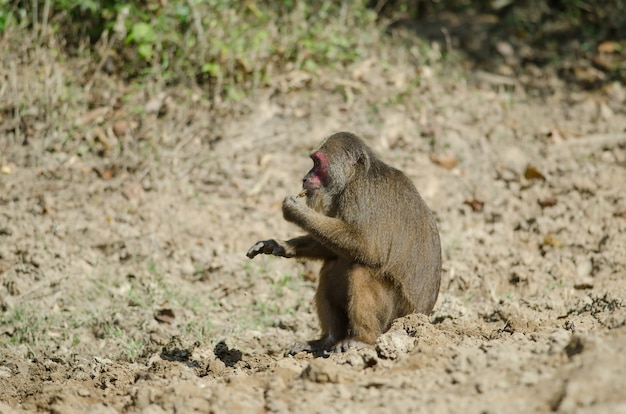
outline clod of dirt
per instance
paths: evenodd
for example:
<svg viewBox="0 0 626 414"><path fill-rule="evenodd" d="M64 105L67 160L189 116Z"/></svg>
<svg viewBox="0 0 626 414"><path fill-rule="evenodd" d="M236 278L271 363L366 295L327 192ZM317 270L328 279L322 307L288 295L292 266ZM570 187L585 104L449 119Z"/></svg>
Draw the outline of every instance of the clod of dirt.
<svg viewBox="0 0 626 414"><path fill-rule="evenodd" d="M326 359L316 359L311 361L304 371L303 370L302 378L318 383L341 383L340 369L331 361Z"/></svg>
<svg viewBox="0 0 626 414"><path fill-rule="evenodd" d="M155 319L159 322L170 324L175 320L175 315L172 309L166 308L162 309L159 309L155 314Z"/></svg>
<svg viewBox="0 0 626 414"><path fill-rule="evenodd" d="M426 324L430 325L430 323L425 315L417 314L413 314L396 320L393 324L389 331L379 337L376 342L375 346L379 356L386 359L396 359L414 349L418 341L416 335L420 328Z"/></svg>
<svg viewBox="0 0 626 414"><path fill-rule="evenodd" d="M570 342L566 346L564 350L569 358L571 358L575 355L582 353L585 349L590 347L589 341L582 337L578 335L571 336Z"/></svg>
<svg viewBox="0 0 626 414"><path fill-rule="evenodd" d="M216 376L220 376L226 369L226 365L223 361L219 359L215 359L215 360L209 362L207 369L207 371Z"/></svg>
<svg viewBox="0 0 626 414"><path fill-rule="evenodd" d="M380 360L376 351L373 346L363 344L363 346L357 347L351 347L345 352L332 354L331 359L338 365L347 365L356 368L370 368L379 364Z"/></svg>
<svg viewBox="0 0 626 414"><path fill-rule="evenodd" d="M121 137L127 134L130 128L130 125L128 121L124 120L118 120L113 124L112 129L116 137Z"/></svg>
<svg viewBox="0 0 626 414"><path fill-rule="evenodd" d="M209 401L211 394L197 385L190 381L182 381L165 389L164 393L157 397L157 403L168 412L210 412L211 406Z"/></svg>
<svg viewBox="0 0 626 414"><path fill-rule="evenodd" d="M183 343L183 340L179 336L174 336L162 349L161 356L164 360L173 361L185 362L189 361L192 355L193 351L198 345L194 343Z"/></svg>
<svg viewBox="0 0 626 414"><path fill-rule="evenodd" d="M214 353L218 359L224 362L225 366L231 367L233 366L242 359L242 354L240 350L234 349L229 349L225 341L221 341L214 347Z"/></svg>
<svg viewBox="0 0 626 414"><path fill-rule="evenodd" d="M531 157L526 151L515 145L509 145L502 149L499 154L499 159L498 174L506 181L517 181L524 171L526 167L530 162Z"/></svg>
<svg viewBox="0 0 626 414"><path fill-rule="evenodd" d="M156 399L158 392L155 388L148 386L144 385L136 390L132 398L132 403L133 407L146 413L146 408L150 406ZM153 410L151 411L157 412Z"/></svg>
<svg viewBox="0 0 626 414"><path fill-rule="evenodd" d="M441 323L447 319L452 320L461 318L468 314L468 310L461 299L453 295L442 293L435 308L430 317L430 321L434 324Z"/></svg>
<svg viewBox="0 0 626 414"><path fill-rule="evenodd" d="M302 362L291 358L285 358L277 361L274 373L279 377L286 383L290 382L294 379L302 375L304 370Z"/></svg>
<svg viewBox="0 0 626 414"><path fill-rule="evenodd" d="M417 342L417 339L409 336L405 331L395 331L393 332L388 332L385 334L380 336L376 342L376 349L380 358L393 359L397 359L400 355L405 354L412 350L415 346Z"/></svg>
<svg viewBox="0 0 626 414"><path fill-rule="evenodd" d="M619 334L612 338L602 338L580 337L574 336L566 348L571 348L571 352L580 351L580 364L563 369L559 373L557 378L565 384L565 394L558 405L559 412L622 412L625 406L624 399L624 379L626 375L626 342Z"/></svg>
<svg viewBox="0 0 626 414"><path fill-rule="evenodd" d="M458 160L456 157L449 155L442 155L430 154L430 160L434 163L440 166L445 169L450 170L454 169L458 164Z"/></svg>

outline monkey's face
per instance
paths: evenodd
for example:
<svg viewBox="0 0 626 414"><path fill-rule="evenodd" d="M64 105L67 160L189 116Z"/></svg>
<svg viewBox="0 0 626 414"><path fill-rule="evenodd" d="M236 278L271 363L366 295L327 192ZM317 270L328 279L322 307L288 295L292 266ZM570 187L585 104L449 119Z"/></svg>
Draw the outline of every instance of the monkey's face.
<svg viewBox="0 0 626 414"><path fill-rule="evenodd" d="M319 213L329 215L331 211L333 195L331 190L334 185L334 179L331 167L331 161L323 150L319 150L310 155L313 162L313 167L305 176L303 180L303 188L306 193L306 204L311 208Z"/></svg>
<svg viewBox="0 0 626 414"><path fill-rule="evenodd" d="M310 156L313 161L313 168L307 173L303 179L303 187L307 192L308 197L313 195L328 184L330 180L328 159L325 154L320 151L317 151Z"/></svg>

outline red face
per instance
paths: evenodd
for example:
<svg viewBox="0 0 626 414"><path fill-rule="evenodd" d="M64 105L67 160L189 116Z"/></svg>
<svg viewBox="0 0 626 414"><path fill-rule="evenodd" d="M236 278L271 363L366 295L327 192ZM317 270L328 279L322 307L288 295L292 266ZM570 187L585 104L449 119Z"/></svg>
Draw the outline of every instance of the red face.
<svg viewBox="0 0 626 414"><path fill-rule="evenodd" d="M307 173L303 180L303 188L309 191L317 190L325 186L328 182L330 177L329 178L328 160L324 153L317 151L311 155L314 165L312 169Z"/></svg>

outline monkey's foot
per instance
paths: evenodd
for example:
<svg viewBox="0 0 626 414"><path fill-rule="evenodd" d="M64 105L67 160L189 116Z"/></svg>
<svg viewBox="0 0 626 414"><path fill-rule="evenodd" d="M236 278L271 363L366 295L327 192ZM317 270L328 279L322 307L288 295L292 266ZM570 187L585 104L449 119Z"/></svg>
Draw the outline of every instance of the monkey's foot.
<svg viewBox="0 0 626 414"><path fill-rule="evenodd" d="M311 346L307 343L299 342L295 342L292 346L286 353L286 355L290 355L292 356L297 354L301 352L313 352L313 350Z"/></svg>
<svg viewBox="0 0 626 414"><path fill-rule="evenodd" d="M314 354L316 356L322 356L333 349L334 343L328 338L324 338L322 339L305 342L296 342L292 347L286 354L292 356L298 353L302 352L306 352Z"/></svg>
<svg viewBox="0 0 626 414"><path fill-rule="evenodd" d="M339 353L346 352L351 349L361 349L372 346L365 342L357 340L353 338L349 338L336 342L332 341L328 338L324 338L322 339L305 342L296 342L286 354L292 356L302 352L306 352L311 353L316 356L322 356L327 355L330 353Z"/></svg>
<svg viewBox="0 0 626 414"><path fill-rule="evenodd" d="M365 342L360 341L353 339L348 338L338 342L331 348L332 352L337 353L347 352L350 349L361 349L372 346Z"/></svg>

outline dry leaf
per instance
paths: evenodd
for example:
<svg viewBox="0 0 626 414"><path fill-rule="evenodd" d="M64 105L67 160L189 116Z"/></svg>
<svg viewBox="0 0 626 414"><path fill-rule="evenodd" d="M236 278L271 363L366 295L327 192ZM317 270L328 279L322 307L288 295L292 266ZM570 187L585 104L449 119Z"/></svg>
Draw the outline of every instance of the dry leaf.
<svg viewBox="0 0 626 414"><path fill-rule="evenodd" d="M112 170L114 169L109 169L101 172L100 177L101 178L104 180L110 180L115 175L115 171Z"/></svg>
<svg viewBox="0 0 626 414"><path fill-rule="evenodd" d="M157 113L160 111L163 104L163 100L162 97L158 97L160 98L153 98L146 102L145 107L145 111L148 113Z"/></svg>
<svg viewBox="0 0 626 414"><path fill-rule="evenodd" d="M626 218L626 208L625 210L619 211L614 212L613 215L614 217L625 218Z"/></svg>
<svg viewBox="0 0 626 414"><path fill-rule="evenodd" d="M524 172L524 177L528 180L533 180L533 179L546 181L546 178L538 169L534 167L529 165L530 166L527 166Z"/></svg>
<svg viewBox="0 0 626 414"><path fill-rule="evenodd" d="M165 309L160 309L156 312L155 317L155 318L158 322L170 324L174 322L175 316L173 310L168 308L163 308Z"/></svg>
<svg viewBox="0 0 626 414"><path fill-rule="evenodd" d="M119 169L118 165L114 165L112 166L104 169L100 169L96 167L93 168L93 170L101 179L105 180L109 180L114 177L117 173Z"/></svg>
<svg viewBox="0 0 626 414"><path fill-rule="evenodd" d="M618 50L619 50L620 46L618 42L612 41L604 41L599 44L597 48L598 52L608 54L613 53Z"/></svg>
<svg viewBox="0 0 626 414"><path fill-rule="evenodd" d="M474 198L474 199L464 201L464 204L470 206L474 212L480 212L482 211L484 206L484 202L478 200Z"/></svg>
<svg viewBox="0 0 626 414"><path fill-rule="evenodd" d="M37 195L38 200L38 204L42 210L42 214L51 214L53 211L53 209L47 198L42 194Z"/></svg>
<svg viewBox="0 0 626 414"><path fill-rule="evenodd" d="M548 234L544 237L543 244L545 246L561 247L563 245L561 241L558 240L555 236L551 234Z"/></svg>
<svg viewBox="0 0 626 414"><path fill-rule="evenodd" d="M555 206L558 202L558 200L554 197L548 197L546 198L537 200L538 204L543 208Z"/></svg>
<svg viewBox="0 0 626 414"><path fill-rule="evenodd" d="M547 134L547 136L551 138L554 143L562 143L564 140L562 135L559 129L555 128L552 128Z"/></svg>
<svg viewBox="0 0 626 414"><path fill-rule="evenodd" d="M444 155L439 155L431 154L430 156L430 160L434 163L448 170L450 170L457 166L458 162L458 161L454 156Z"/></svg>
<svg viewBox="0 0 626 414"><path fill-rule="evenodd" d="M574 283L574 289L581 290L592 289L594 286L594 282L593 278L588 276Z"/></svg>
<svg viewBox="0 0 626 414"><path fill-rule="evenodd" d="M592 61L595 65L601 69L606 71L610 71L612 67L613 63L610 61L613 59L607 59L602 56L598 55L600 56L596 56L592 57Z"/></svg>
<svg viewBox="0 0 626 414"><path fill-rule="evenodd" d="M142 185L139 183L130 183L126 185L125 185L123 189L122 190L122 194L126 199L130 200L137 199L141 198L144 192Z"/></svg>
<svg viewBox="0 0 626 414"><path fill-rule="evenodd" d="M93 109L77 119L75 122L75 126L81 126L89 124L97 120L101 122L106 114L108 113L111 108L107 106L105 107L101 107Z"/></svg>

